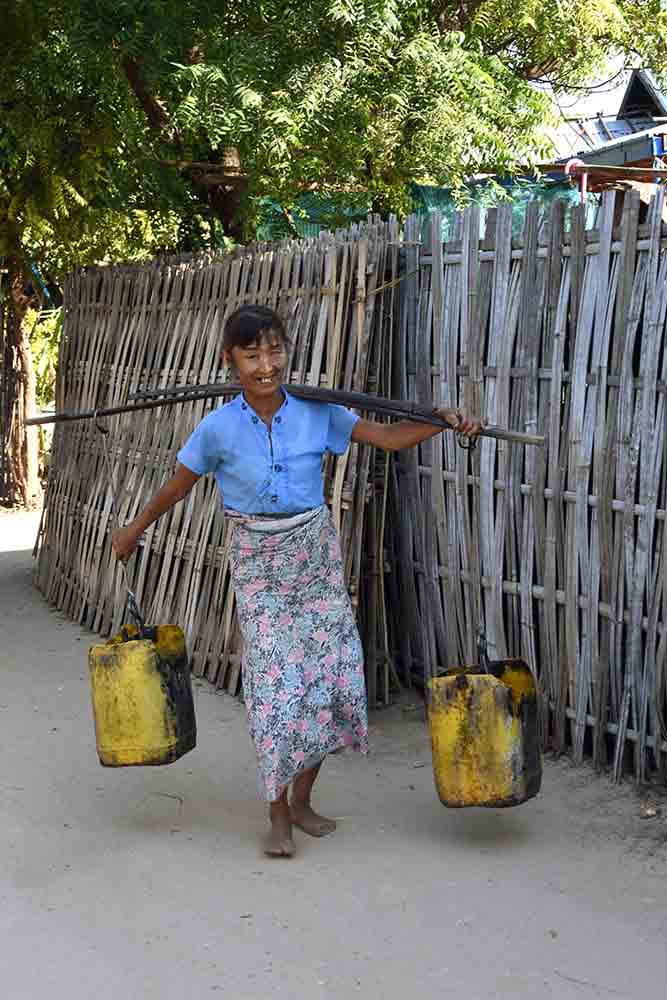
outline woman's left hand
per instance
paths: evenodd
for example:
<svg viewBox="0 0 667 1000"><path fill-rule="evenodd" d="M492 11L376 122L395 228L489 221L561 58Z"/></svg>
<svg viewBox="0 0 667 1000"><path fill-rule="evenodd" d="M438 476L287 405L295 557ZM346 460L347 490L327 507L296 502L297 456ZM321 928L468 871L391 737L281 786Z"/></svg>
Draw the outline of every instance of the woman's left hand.
<svg viewBox="0 0 667 1000"><path fill-rule="evenodd" d="M435 410L435 415L441 418L458 433L473 439L479 436L485 425L484 421L477 418L468 416L464 410L444 407Z"/></svg>

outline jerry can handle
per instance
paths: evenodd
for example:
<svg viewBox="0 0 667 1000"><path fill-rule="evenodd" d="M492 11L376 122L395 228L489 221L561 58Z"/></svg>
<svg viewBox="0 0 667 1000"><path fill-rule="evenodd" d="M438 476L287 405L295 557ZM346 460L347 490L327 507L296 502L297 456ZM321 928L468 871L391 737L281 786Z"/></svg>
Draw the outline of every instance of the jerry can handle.
<svg viewBox="0 0 667 1000"><path fill-rule="evenodd" d="M490 663L488 655L488 643L483 629L479 630L477 645L480 667L486 674L490 673Z"/></svg>
<svg viewBox="0 0 667 1000"><path fill-rule="evenodd" d="M134 594L132 590L128 588L127 593L127 608L130 615L133 619L137 627L141 639L147 638L147 631L145 621L141 614Z"/></svg>

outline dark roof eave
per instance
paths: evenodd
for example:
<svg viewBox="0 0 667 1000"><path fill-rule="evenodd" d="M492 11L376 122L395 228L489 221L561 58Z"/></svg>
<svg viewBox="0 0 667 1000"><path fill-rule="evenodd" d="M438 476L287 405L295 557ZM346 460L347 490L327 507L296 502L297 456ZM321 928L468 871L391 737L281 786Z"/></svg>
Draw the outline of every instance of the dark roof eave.
<svg viewBox="0 0 667 1000"><path fill-rule="evenodd" d="M664 95L658 88L655 80L649 71L641 69L634 69L629 80L624 93L621 104L617 113L617 118L622 118L626 115L626 110L631 89L637 79L643 87L647 94L654 104L658 113L667 115L667 101Z"/></svg>

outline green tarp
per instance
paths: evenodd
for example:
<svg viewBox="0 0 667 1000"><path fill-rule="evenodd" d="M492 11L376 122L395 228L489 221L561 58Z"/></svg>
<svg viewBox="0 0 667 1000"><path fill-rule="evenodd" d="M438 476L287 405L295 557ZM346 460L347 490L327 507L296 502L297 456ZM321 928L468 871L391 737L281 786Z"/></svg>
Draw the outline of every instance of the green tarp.
<svg viewBox="0 0 667 1000"><path fill-rule="evenodd" d="M528 203L537 200L541 212L547 211L555 199L562 199L571 207L579 203L579 191L568 182L524 179L511 179L499 180L495 178L470 184L462 196L456 197L451 189L441 187L412 183L410 188L415 212L427 218L432 211L439 210L443 217L443 241L450 237L452 222L458 210L466 203L477 203L481 206L480 225L483 234L488 209L508 199L512 204L513 216L513 235L518 236L522 230ZM293 235L292 225L300 237L316 237L322 230L349 226L352 222L364 220L371 209L371 199L356 195L347 199L343 195L334 201L311 192L300 197L297 203L288 209L289 218L278 203L268 198L260 199L257 240L268 241L284 239ZM598 196L589 195L587 199L587 224L593 224L599 201Z"/></svg>

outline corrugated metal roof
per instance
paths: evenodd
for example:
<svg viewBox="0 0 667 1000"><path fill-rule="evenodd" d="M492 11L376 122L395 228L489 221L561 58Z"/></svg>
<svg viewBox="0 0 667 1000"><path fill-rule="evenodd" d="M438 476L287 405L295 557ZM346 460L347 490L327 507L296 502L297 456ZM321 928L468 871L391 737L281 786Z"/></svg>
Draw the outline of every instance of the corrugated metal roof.
<svg viewBox="0 0 667 1000"><path fill-rule="evenodd" d="M654 128L660 127L656 117L667 116L667 92L661 89L651 71L641 69L619 74L618 82L622 87L622 92L614 85L609 93L592 88L591 92L581 103L575 102L569 106L563 100L559 101L559 110L565 113L566 119L551 134L554 141L558 157L565 158L576 156L599 159L594 154L611 143L630 141L634 135L645 133ZM630 162L635 154L633 150L631 157L619 157L619 152L613 152L609 162ZM608 102L593 116L591 102ZM641 151L650 158L651 150L647 147ZM617 113L612 113L614 98L617 102Z"/></svg>
<svg viewBox="0 0 667 1000"><path fill-rule="evenodd" d="M599 117L581 123L581 128L597 147L605 145L651 129L657 126L655 119L647 115L643 115L631 118Z"/></svg>
<svg viewBox="0 0 667 1000"><path fill-rule="evenodd" d="M578 155L586 162L595 163L604 163L610 165L622 165L645 160L649 160L663 153L663 137L667 132L667 122L621 135L614 139L598 145L594 148L587 148Z"/></svg>
<svg viewBox="0 0 667 1000"><path fill-rule="evenodd" d="M598 117L585 120L570 120L559 127L554 138L558 156L562 158L574 156L585 156L600 149L623 141L635 135L663 128L650 116L641 116L628 119L620 119L614 116Z"/></svg>

